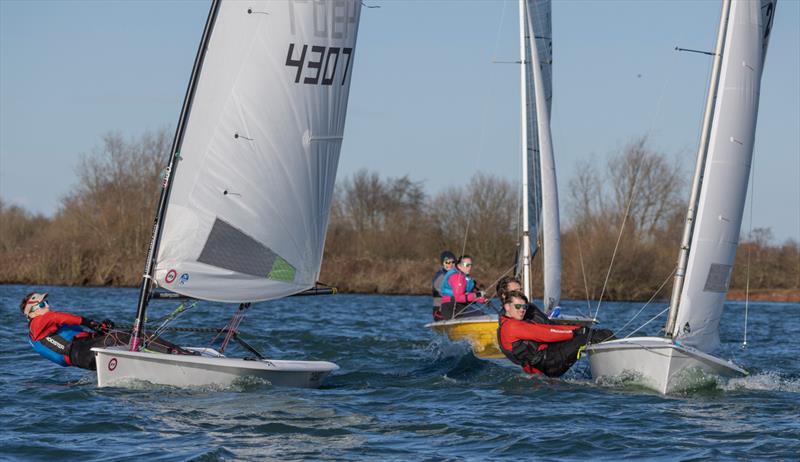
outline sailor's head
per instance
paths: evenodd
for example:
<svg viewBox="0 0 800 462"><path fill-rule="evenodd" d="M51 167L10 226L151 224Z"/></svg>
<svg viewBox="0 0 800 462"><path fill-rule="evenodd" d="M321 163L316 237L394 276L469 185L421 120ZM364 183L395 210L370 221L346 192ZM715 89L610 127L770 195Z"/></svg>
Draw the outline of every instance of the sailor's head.
<svg viewBox="0 0 800 462"><path fill-rule="evenodd" d="M503 306L505 311L505 315L517 320L522 320L528 307L528 300L522 292L518 291L511 291L513 292L508 292L503 300Z"/></svg>
<svg viewBox="0 0 800 462"><path fill-rule="evenodd" d="M452 252L448 251L443 251L440 256L440 262L442 267L446 270L451 270L456 261L456 256Z"/></svg>
<svg viewBox="0 0 800 462"><path fill-rule="evenodd" d="M516 277L510 276L505 276L499 280L496 286L496 293L498 297L502 300L504 299L507 293L514 291L520 291L522 288L520 281Z"/></svg>
<svg viewBox="0 0 800 462"><path fill-rule="evenodd" d="M32 319L49 311L49 305L46 300L48 293L39 293L33 292L26 295L22 300L20 307L21 312L25 315L27 319Z"/></svg>
<svg viewBox="0 0 800 462"><path fill-rule="evenodd" d="M472 267L472 257L469 255L464 255L459 258L457 265L457 268L461 271L466 274L470 274Z"/></svg>

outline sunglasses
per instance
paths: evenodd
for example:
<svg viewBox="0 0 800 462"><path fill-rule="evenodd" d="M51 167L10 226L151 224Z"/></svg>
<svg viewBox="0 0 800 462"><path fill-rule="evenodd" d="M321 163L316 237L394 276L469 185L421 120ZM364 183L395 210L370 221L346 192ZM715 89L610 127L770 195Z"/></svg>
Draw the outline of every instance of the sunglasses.
<svg viewBox="0 0 800 462"><path fill-rule="evenodd" d="M472 263L463 263L462 266L467 267L471 267L473 266Z"/></svg>
<svg viewBox="0 0 800 462"><path fill-rule="evenodd" d="M456 262L452 260L448 260L443 262L444 265L451 265L455 263Z"/></svg>
<svg viewBox="0 0 800 462"><path fill-rule="evenodd" d="M47 302L46 301L42 301L37 304L32 306L28 312L28 314L30 314L40 309L41 309L45 308L49 306Z"/></svg>
<svg viewBox="0 0 800 462"><path fill-rule="evenodd" d="M523 310L527 310L528 306L527 304L513 304L513 305L516 309Z"/></svg>

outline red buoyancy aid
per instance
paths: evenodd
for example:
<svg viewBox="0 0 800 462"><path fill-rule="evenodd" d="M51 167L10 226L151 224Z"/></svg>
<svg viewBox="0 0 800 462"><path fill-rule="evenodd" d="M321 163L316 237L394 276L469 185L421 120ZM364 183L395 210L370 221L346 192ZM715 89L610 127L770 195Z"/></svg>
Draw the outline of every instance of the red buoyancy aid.
<svg viewBox="0 0 800 462"><path fill-rule="evenodd" d="M522 367L525 372L532 374L542 374L540 370L535 367L537 363L543 359L544 355L543 351L551 343L569 340L573 338L573 330L581 327L576 325L550 325L533 323L528 321L522 321L501 315L499 319L499 326L497 331L498 343L500 349L508 359Z"/></svg>

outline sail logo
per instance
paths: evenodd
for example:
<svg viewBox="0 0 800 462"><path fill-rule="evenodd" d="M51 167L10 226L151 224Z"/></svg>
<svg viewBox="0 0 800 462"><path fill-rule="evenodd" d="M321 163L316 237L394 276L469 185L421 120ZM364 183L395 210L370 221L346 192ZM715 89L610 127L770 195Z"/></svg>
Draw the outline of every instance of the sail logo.
<svg viewBox="0 0 800 462"><path fill-rule="evenodd" d="M118 364L118 362L116 358L112 358L108 363L108 365L107 366L109 371L114 371L116 368Z"/></svg>
<svg viewBox="0 0 800 462"><path fill-rule="evenodd" d="M174 282L177 276L177 273L175 269L170 269L167 273L164 279L166 283L170 284Z"/></svg>
<svg viewBox="0 0 800 462"><path fill-rule="evenodd" d="M179 285L184 285L189 279L189 274L187 273L182 273L180 276L179 281Z"/></svg>

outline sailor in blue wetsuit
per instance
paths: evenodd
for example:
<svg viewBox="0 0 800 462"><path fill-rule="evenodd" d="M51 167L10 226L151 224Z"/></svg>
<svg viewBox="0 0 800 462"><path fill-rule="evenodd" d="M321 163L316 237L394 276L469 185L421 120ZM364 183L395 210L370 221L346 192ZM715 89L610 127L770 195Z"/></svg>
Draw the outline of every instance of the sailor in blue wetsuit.
<svg viewBox="0 0 800 462"><path fill-rule="evenodd" d="M433 315L433 319L436 321L442 320L441 309L442 298L441 291L446 273L452 268L456 261L456 257L451 251L443 251L440 256L440 261L441 267L434 275L432 279Z"/></svg>
<svg viewBox="0 0 800 462"><path fill-rule="evenodd" d="M99 323L90 319L67 313L52 311L46 299L47 293L30 293L23 298L20 308L27 319L29 324L29 343L39 354L61 366L72 366L95 370L95 358L91 348L95 346L102 346L114 344L113 339L107 339L108 333L114 326L113 322L106 320Z"/></svg>
<svg viewBox="0 0 800 462"><path fill-rule="evenodd" d="M47 293L30 293L23 298L20 308L28 321L30 345L42 356L61 366L72 366L92 370L96 370L95 355L90 348L128 345L130 341L130 333L114 330L114 323L109 320L97 322L87 318L63 312L51 311L49 303L46 301ZM147 350L163 353L193 354L159 338L150 338Z"/></svg>

